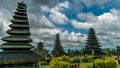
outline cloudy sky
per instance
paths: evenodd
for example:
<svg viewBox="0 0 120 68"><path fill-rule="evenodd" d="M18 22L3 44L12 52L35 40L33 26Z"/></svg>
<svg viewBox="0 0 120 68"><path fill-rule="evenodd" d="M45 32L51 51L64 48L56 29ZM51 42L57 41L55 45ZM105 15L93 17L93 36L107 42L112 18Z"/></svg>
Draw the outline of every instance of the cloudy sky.
<svg viewBox="0 0 120 68"><path fill-rule="evenodd" d="M65 49L69 49L67 48L74 49L81 49L85 44L85 42L87 34L89 28L92 27L96 30L96 33L98 37L98 39L102 48L113 48L120 44L120 0L24 0L27 6L27 9L31 32L32 36L30 37L32 38L34 42L33 43L35 44L39 42L39 41L43 41L44 42L44 46L48 49L52 49L53 47L56 33L59 33L60 35L61 42ZM11 28L7 26L12 23L10 21L12 18L13 12L14 12L17 6L17 2L23 1L21 0L0 0L0 38L2 38L6 36L9 36L4 32ZM1 44L5 42L1 41L0 41Z"/></svg>

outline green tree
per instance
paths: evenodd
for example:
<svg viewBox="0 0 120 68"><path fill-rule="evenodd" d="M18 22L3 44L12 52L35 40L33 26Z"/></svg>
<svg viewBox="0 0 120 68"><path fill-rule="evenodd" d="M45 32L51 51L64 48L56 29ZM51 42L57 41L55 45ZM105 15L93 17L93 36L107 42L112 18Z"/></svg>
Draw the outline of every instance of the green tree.
<svg viewBox="0 0 120 68"><path fill-rule="evenodd" d="M44 46L43 45L44 43L43 42L39 42L38 45L34 50L34 52L38 55L39 55L44 59L46 59L47 52Z"/></svg>
<svg viewBox="0 0 120 68"><path fill-rule="evenodd" d="M112 49L111 52L112 55L117 55L116 49Z"/></svg>
<svg viewBox="0 0 120 68"><path fill-rule="evenodd" d="M109 48L106 48L102 51L108 56L112 55L111 54L111 50Z"/></svg>
<svg viewBox="0 0 120 68"><path fill-rule="evenodd" d="M69 68L70 67L70 63L68 62L69 58L70 57L63 55L65 56L59 57L53 57L50 63L49 68Z"/></svg>
<svg viewBox="0 0 120 68"><path fill-rule="evenodd" d="M43 42L39 42L37 48L41 50L45 50L44 49L43 43L44 44Z"/></svg>
<svg viewBox="0 0 120 68"><path fill-rule="evenodd" d="M72 50L68 49L67 55L70 56L71 51Z"/></svg>
<svg viewBox="0 0 120 68"><path fill-rule="evenodd" d="M116 52L119 57L120 55L120 48L119 44L116 48Z"/></svg>
<svg viewBox="0 0 120 68"><path fill-rule="evenodd" d="M70 59L70 57L65 55L62 56L62 61L67 61L67 63Z"/></svg>

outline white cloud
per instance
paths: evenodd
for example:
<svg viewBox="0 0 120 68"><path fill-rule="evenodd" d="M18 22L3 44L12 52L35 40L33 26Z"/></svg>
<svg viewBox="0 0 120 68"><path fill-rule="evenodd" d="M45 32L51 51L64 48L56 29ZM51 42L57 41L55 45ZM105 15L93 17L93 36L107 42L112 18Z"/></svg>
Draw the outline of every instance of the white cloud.
<svg viewBox="0 0 120 68"><path fill-rule="evenodd" d="M101 25L98 28L102 27L108 31L114 31L115 32L117 31L118 32L119 29L120 29L119 25L120 26L119 21L120 21L120 16L119 15L120 15L120 12L119 12L120 10L117 10L117 9L111 9L110 12L107 13L105 13L99 16L96 17L100 20L98 22L100 22L98 25ZM97 25L97 24L96 25Z"/></svg>
<svg viewBox="0 0 120 68"><path fill-rule="evenodd" d="M64 14L60 12L55 10L51 10L51 15L49 16L52 22L59 24L66 24L68 21L68 19L65 14Z"/></svg>
<svg viewBox="0 0 120 68"><path fill-rule="evenodd" d="M92 12L88 12L90 13L80 13L77 15L79 19L84 20L82 21L86 21L90 23L94 23L99 20L98 19Z"/></svg>
<svg viewBox="0 0 120 68"><path fill-rule="evenodd" d="M76 46L74 45L79 46L83 45L86 39L86 35L79 33L71 32L65 31L60 34L61 38L62 41L64 45L69 46Z"/></svg>
<svg viewBox="0 0 120 68"><path fill-rule="evenodd" d="M0 39L2 38L7 35L6 32L9 28L10 29L8 25L11 24L9 20L10 20L10 15L12 14L8 11L4 9L0 9ZM4 42L2 41L1 39L0 42L0 44Z"/></svg>
<svg viewBox="0 0 120 68"><path fill-rule="evenodd" d="M41 25L45 25L45 26L53 28L51 27L56 27L46 18L48 17L43 16L39 18L39 23L40 21Z"/></svg>
<svg viewBox="0 0 120 68"><path fill-rule="evenodd" d="M60 3L54 7L50 9L51 14L49 16L50 20L55 23L58 24L64 24L68 23L69 20L65 14L60 12L61 11L63 11L63 7L66 8L70 7L69 6L69 3L66 1L62 3Z"/></svg>
<svg viewBox="0 0 120 68"><path fill-rule="evenodd" d="M65 2L59 3L54 7L51 9L58 11L64 10L64 8L69 8L69 2L67 1L63 1Z"/></svg>
<svg viewBox="0 0 120 68"><path fill-rule="evenodd" d="M92 27L92 25L86 22L79 22L75 20L71 20L71 23L74 28L81 29L90 29L88 28Z"/></svg>
<svg viewBox="0 0 120 68"><path fill-rule="evenodd" d="M67 1L62 2L64 3L60 3L59 2L58 7L62 8L60 7L69 8L69 2Z"/></svg>
<svg viewBox="0 0 120 68"><path fill-rule="evenodd" d="M6 32L9 28L9 26L8 26L10 23L9 18L10 20L10 18L9 14L10 16L10 12L8 12L8 11L4 9L0 9L0 29L1 27L0 31L4 33L5 33L5 30ZM4 35L4 34L3 33L3 35Z"/></svg>
<svg viewBox="0 0 120 68"><path fill-rule="evenodd" d="M56 28L51 29L47 28L49 29L45 28L41 28L37 29L32 29L31 28L32 38L38 40L42 40L46 42L53 40L55 35L56 35L56 34L61 32L61 30ZM38 42L36 41L35 41L33 42Z"/></svg>
<svg viewBox="0 0 120 68"><path fill-rule="evenodd" d="M50 8L48 6L42 5L40 7L43 12L46 12L50 10Z"/></svg>
<svg viewBox="0 0 120 68"><path fill-rule="evenodd" d="M68 1L63 1L65 2L59 3L55 6L52 8L47 7L49 6L42 5L40 6L43 12L44 11L48 11L52 9L52 10L61 11L65 9L63 8L67 8L68 10L69 6L70 6Z"/></svg>
<svg viewBox="0 0 120 68"><path fill-rule="evenodd" d="M45 12L50 12L51 14L49 16L50 20L54 23L59 24L64 24L68 23L69 20L65 14L60 12L60 11L64 11L64 8L69 8L69 2L67 1L63 1L65 2L59 3L55 6L52 8L48 8L48 6L41 6L42 11Z"/></svg>
<svg viewBox="0 0 120 68"><path fill-rule="evenodd" d="M36 14L30 13L29 16L29 20L31 21L29 21L32 28L50 28L50 29L55 27L53 23L50 21L49 20L46 16L43 15L39 16L34 15Z"/></svg>
<svg viewBox="0 0 120 68"><path fill-rule="evenodd" d="M68 31L64 31L61 35L63 40L65 41L78 42L78 38L75 34L74 32L69 33Z"/></svg>

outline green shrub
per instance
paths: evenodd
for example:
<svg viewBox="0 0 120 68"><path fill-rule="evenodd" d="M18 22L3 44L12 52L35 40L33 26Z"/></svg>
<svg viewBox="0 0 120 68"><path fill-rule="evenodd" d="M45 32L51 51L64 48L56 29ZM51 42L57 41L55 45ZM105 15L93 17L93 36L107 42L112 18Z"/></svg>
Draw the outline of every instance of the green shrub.
<svg viewBox="0 0 120 68"><path fill-rule="evenodd" d="M87 60L88 62L92 62L92 56L90 55L91 56L87 56Z"/></svg>
<svg viewBox="0 0 120 68"><path fill-rule="evenodd" d="M94 61L94 64L96 68L105 68L105 64L104 60L100 59L98 59Z"/></svg>
<svg viewBox="0 0 120 68"><path fill-rule="evenodd" d="M87 65L87 67L85 68L92 68L92 66L91 65Z"/></svg>
<svg viewBox="0 0 120 68"><path fill-rule="evenodd" d="M117 64L116 60L112 58L109 58L105 60L105 62L106 68L117 68Z"/></svg>
<svg viewBox="0 0 120 68"><path fill-rule="evenodd" d="M94 61L95 68L117 68L117 64L115 59L111 58L106 59L105 61L101 59L98 59Z"/></svg>
<svg viewBox="0 0 120 68"><path fill-rule="evenodd" d="M80 61L80 57L78 56L73 58L73 63L79 63Z"/></svg>
<svg viewBox="0 0 120 68"><path fill-rule="evenodd" d="M83 57L85 58L82 58L82 62L88 62L87 57Z"/></svg>
<svg viewBox="0 0 120 68"><path fill-rule="evenodd" d="M50 63L46 61L44 61L40 63L42 64L40 65L49 65Z"/></svg>
<svg viewBox="0 0 120 68"><path fill-rule="evenodd" d="M58 68L69 68L70 64L69 63L64 61L62 61L58 62L58 63L60 67Z"/></svg>
<svg viewBox="0 0 120 68"><path fill-rule="evenodd" d="M73 63L73 58L70 58L71 59L67 62L72 63Z"/></svg>
<svg viewBox="0 0 120 68"><path fill-rule="evenodd" d="M81 58L83 59L81 59L83 63L84 62L92 62L92 56L90 55L86 56Z"/></svg>
<svg viewBox="0 0 120 68"><path fill-rule="evenodd" d="M65 55L62 56L62 61L69 61L70 59L70 57Z"/></svg>
<svg viewBox="0 0 120 68"><path fill-rule="evenodd" d="M69 68L70 64L70 63L66 61L62 61L62 58L60 57L54 58L56 57L52 58L51 62L50 63L49 68Z"/></svg>

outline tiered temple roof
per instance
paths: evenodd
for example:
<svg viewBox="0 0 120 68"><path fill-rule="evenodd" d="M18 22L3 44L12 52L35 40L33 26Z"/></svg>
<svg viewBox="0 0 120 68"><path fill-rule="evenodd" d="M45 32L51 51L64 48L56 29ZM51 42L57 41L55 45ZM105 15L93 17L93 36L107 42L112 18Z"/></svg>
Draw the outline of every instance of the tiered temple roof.
<svg viewBox="0 0 120 68"><path fill-rule="evenodd" d="M58 57L64 55L65 53L63 49L63 47L60 42L59 34L56 34L55 44L53 49L52 52L53 55Z"/></svg>
<svg viewBox="0 0 120 68"><path fill-rule="evenodd" d="M0 45L0 49L4 50L1 52L0 53L0 66L3 62L3 64L7 63L8 64L12 64L13 62L18 63L32 62L32 63L37 61L35 60L39 60L40 57L38 55L34 54L32 50L30 50L34 47L29 43L33 41L32 40L29 36L31 35L29 28L29 24L27 14L26 8L26 4L23 2L22 2L18 3L18 5L16 11L15 11L13 16L13 20L11 20L12 24L9 25L11 29L7 31L7 35L8 34L10 35L1 39L7 43L5 43Z"/></svg>
<svg viewBox="0 0 120 68"><path fill-rule="evenodd" d="M101 47L99 44L98 40L96 36L96 34L93 28L90 28L88 34L87 40L85 41L87 41L86 44L86 45L83 49L83 53L87 55L92 55L92 51L94 51L94 55L103 55L103 54L100 47Z"/></svg>
<svg viewBox="0 0 120 68"><path fill-rule="evenodd" d="M15 19L11 20L12 24L8 25L12 28L6 32L11 36L8 36L2 39L2 40L8 42L3 44L0 46L0 48L4 50L5 48L5 50L8 49L10 50L12 47L18 49L18 48L21 49L19 48L23 49L23 46L25 50L25 48L29 49L28 48L30 49L34 47L33 46L27 43L32 42L32 40L33 39L29 38L30 34L28 20L26 9L26 5L22 2L23 3L18 3L17 9L15 10L17 10L13 16L13 18Z"/></svg>

